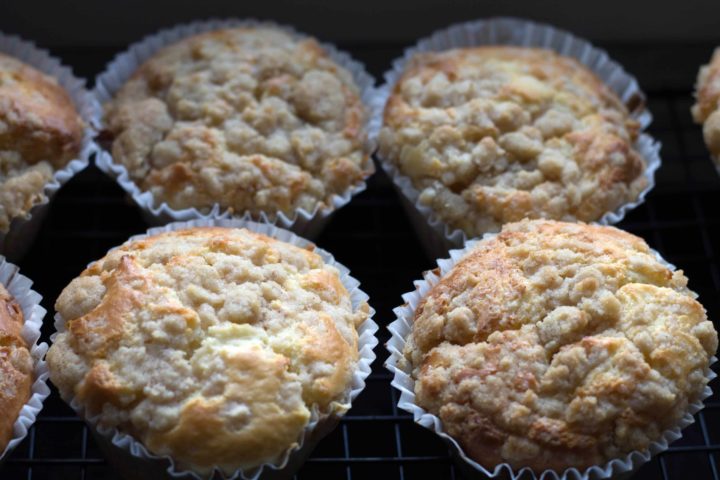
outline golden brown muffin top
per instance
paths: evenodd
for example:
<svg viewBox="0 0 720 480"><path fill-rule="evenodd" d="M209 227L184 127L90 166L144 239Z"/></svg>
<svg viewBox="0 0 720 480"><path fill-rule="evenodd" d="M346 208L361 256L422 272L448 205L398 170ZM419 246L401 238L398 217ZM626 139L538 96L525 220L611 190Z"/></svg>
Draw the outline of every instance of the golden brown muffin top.
<svg viewBox="0 0 720 480"><path fill-rule="evenodd" d="M332 195L343 193L363 181L373 168L366 146L366 112L351 74L333 61L314 39L297 40L279 29L257 27L225 29L197 35L180 41L158 52L141 66L105 107L105 125L113 138L112 149L114 161L125 166L140 189L151 192L156 200L176 209L195 207L205 212L216 204L236 212L267 213L273 218L278 211L290 215L300 207L308 211L332 206Z"/></svg>
<svg viewBox="0 0 720 480"><path fill-rule="evenodd" d="M498 231L502 224L526 218L593 221L635 199L648 183L643 176L645 161L633 147L640 127L613 91L588 69L575 60L544 49L513 47L477 47L414 55L394 87L384 110L384 124L379 137L380 154L410 179L419 193L419 203L430 207L444 223L473 237L489 231Z"/></svg>
<svg viewBox="0 0 720 480"><path fill-rule="evenodd" d="M703 124L703 133L705 142L713 157L717 164L720 165L720 49L716 49L713 54L710 63L701 67L698 74L696 89L696 102L693 106L691 112L696 123Z"/></svg>
<svg viewBox="0 0 720 480"><path fill-rule="evenodd" d="M26 215L32 207L46 199L43 191L45 184L49 182L55 169L61 168L79 154L83 135L83 123L67 93L55 79L12 57L0 53L0 231L7 231L12 218Z"/></svg>
<svg viewBox="0 0 720 480"><path fill-rule="evenodd" d="M323 415L343 411L358 356L357 327L368 317L367 303L355 309L335 267L326 265L318 253L242 229L218 228L192 228L128 242L89 267L63 290L55 306L67 323L67 332L59 334L47 356L52 380L66 399L74 398L86 408L86 416L99 415L99 423L132 435L156 455L170 455L181 467L207 473L214 465L228 473L240 468L251 468L272 460L297 443L315 408Z"/></svg>
<svg viewBox="0 0 720 480"><path fill-rule="evenodd" d="M686 285L687 277L659 262L642 239L611 227L538 220L507 224L498 236L481 241L438 282L420 303L404 353L413 368L417 404L442 419L444 430L457 439L469 456L489 469L504 461L517 469L527 466L537 472L600 465L636 450L641 451L677 424L691 403L699 400L707 382L706 371L717 348L717 334L704 309Z"/></svg>
<svg viewBox="0 0 720 480"><path fill-rule="evenodd" d="M21 335L24 322L24 317L20 306L4 287L0 284L0 409L3 413L0 423L0 453L4 451L13 436L13 426L22 408L30 398L33 381L33 361L27 344Z"/></svg>

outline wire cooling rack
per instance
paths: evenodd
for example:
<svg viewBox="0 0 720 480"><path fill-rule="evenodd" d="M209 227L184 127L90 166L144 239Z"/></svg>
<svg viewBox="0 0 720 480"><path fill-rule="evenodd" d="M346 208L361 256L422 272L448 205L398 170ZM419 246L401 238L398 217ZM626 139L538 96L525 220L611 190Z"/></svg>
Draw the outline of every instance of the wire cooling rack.
<svg viewBox="0 0 720 480"><path fill-rule="evenodd" d="M688 275L692 289L698 292L711 320L720 321L720 177L711 165L698 127L692 124L688 111L691 104L690 88L699 62L709 57L710 46L691 47L692 55L677 55L678 62L686 61L679 74L687 86L679 89L661 85L646 87L655 119L650 131L663 143L663 165L657 174L657 186L644 205L629 214L622 227L641 236ZM409 415L397 410L397 394L390 386L390 376L381 366L387 356L382 346L389 336L381 329L378 356L366 388L337 428L323 440L297 475L298 479L460 479L464 476L453 466L447 447L434 434L413 423ZM103 255L109 248L146 229L136 208L126 200L121 190L92 166L67 184L58 195L35 244L20 265L24 274L35 280L35 289L45 296L43 303L50 313L59 291L89 263ZM338 212L317 243L334 254L359 279L377 311L376 320L383 326L393 320L392 310L422 271L435 266L424 254L387 179L380 171L370 180L368 190ZM115 474L103 459L86 427L53 391L29 436L0 469L1 480L85 480L116 479ZM684 437L637 472L636 479L719 479L720 444L720 400L713 394L693 425L684 430ZM654 70L668 67L653 56L654 49L611 50L629 70L640 75L642 85L653 84ZM114 52L109 49L56 51L82 75L93 77ZM367 63L377 78L401 48L356 48L350 50ZM52 321L49 315L43 332L46 339L52 331Z"/></svg>

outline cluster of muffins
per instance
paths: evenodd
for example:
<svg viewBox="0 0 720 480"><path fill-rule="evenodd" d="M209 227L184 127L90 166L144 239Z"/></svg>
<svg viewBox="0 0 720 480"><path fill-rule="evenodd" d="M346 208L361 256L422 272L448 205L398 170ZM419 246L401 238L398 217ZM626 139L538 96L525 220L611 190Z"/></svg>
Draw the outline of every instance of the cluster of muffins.
<svg viewBox="0 0 720 480"><path fill-rule="evenodd" d="M7 256L20 257L30 243L42 217L42 208L62 183L87 165L92 148L91 133L86 122L93 110L90 96L80 87L83 83L46 53L15 38L0 35L0 252ZM46 383L48 373L44 358L47 345L38 341L45 311L40 305L41 297L31 289L32 282L18 273L18 268L0 256L0 349L0 404L5 414L0 425L0 460L26 436L50 391Z"/></svg>
<svg viewBox="0 0 720 480"><path fill-rule="evenodd" d="M63 397L113 443L121 435L146 452L139 462L171 461L171 470L205 476L259 475L265 467L282 468L296 456L302 457L345 412L364 385L377 341L367 298L345 268L311 243L271 225L277 217L291 218L297 211L326 215L357 191L373 170L366 126L370 116L364 100L366 75L354 62L310 39L274 26L244 26L204 32L161 49L129 78L92 121L101 142L107 142L116 163L126 169L129 180L171 208L246 214L269 223L207 221L173 226L164 233L130 241L93 264L67 287L57 300L57 330L48 358L51 377ZM3 168L0 228L48 199L44 197L56 171L81 155L88 122L81 118L73 90L52 74L40 72L16 58L0 56L0 158ZM35 406L34 381L47 390L44 359L32 357L19 306L0 289L3 386L0 402L8 411L0 431L3 448L17 444L25 434Z"/></svg>
<svg viewBox="0 0 720 480"><path fill-rule="evenodd" d="M622 468L605 470L605 478L637 468L633 452L647 452L685 425L707 394L709 366L718 347L717 333L683 274L662 261L641 238L596 223L641 202L659 162L656 146L642 143L643 111L633 79L608 59L604 76L551 43L524 47L450 41L415 51L395 68L380 94L357 63L310 38L270 25L206 23L193 29L165 31L132 47L99 77L95 95L104 103L97 140L107 149L97 160L149 213L168 212L170 219L207 218L211 220L171 224L130 240L91 264L63 290L56 303L56 334L48 354L50 377L62 396L116 452L130 453L136 468L168 461L167 475L258 477L266 467L282 469L312 448L312 437L343 415L364 385L376 342L372 312L355 279L327 253L275 224L302 231L298 216L318 225L359 191L372 171L373 138L377 133L379 161L425 220L442 226L441 235L459 231L470 242L417 285L391 327L389 366L402 390L401 406L448 438L481 473L530 471L538 477L545 471L586 473L620 460ZM0 53L0 232L41 202L55 171L80 155L86 125L65 89L53 77ZM3 373L0 402L9 414L0 426L0 445L7 445L39 373L22 330L22 310L0 286L0 361ZM701 72L695 118L705 122L704 134L713 155L720 156L720 55ZM489 21L466 26L481 33L488 25L520 31L529 24ZM595 52L590 45L563 33L561 39ZM623 98L609 76L626 80Z"/></svg>
<svg viewBox="0 0 720 480"><path fill-rule="evenodd" d="M528 22L501 19L462 24L437 33L410 49L387 75L383 95L385 106L378 139L378 158L421 223L425 235L437 234L445 242L426 242L439 257L451 246L461 247L418 282L395 312L387 365L401 394L398 406L413 414L416 421L446 439L477 478L615 478L633 471L668 444L703 405L719 338L683 274L659 258L642 239L603 224L619 221L627 208L637 205L652 186L658 148L642 138L647 119L637 85L617 64L567 33ZM496 44L492 39L508 39L521 47ZM703 73L700 82L711 85L714 73ZM709 96L710 86L702 88L700 100ZM705 102L716 108L717 98Z"/></svg>

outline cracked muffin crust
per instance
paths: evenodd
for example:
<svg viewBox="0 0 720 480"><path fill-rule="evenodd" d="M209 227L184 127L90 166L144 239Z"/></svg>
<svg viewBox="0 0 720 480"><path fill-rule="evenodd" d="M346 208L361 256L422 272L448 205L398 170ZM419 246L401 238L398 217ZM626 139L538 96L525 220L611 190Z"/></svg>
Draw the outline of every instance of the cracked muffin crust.
<svg viewBox="0 0 720 480"><path fill-rule="evenodd" d="M403 355L412 367L417 405L442 419L443 429L457 440L467 455L488 468L506 462L516 469L529 467L536 472L601 465L613 459L647 447L681 419L690 403L699 400L707 381L706 370L717 348L717 334L695 294L686 287L687 279L680 270L674 272L658 261L643 240L615 228L541 220L508 223L496 237L481 241L436 284L418 305Z"/></svg>
<svg viewBox="0 0 720 480"><path fill-rule="evenodd" d="M4 451L13 436L13 427L21 410L30 398L33 381L33 360L30 353L29 347L21 335L24 322L24 317L20 306L4 287L0 284L0 409L3 413L0 423L0 454Z"/></svg>
<svg viewBox="0 0 720 480"><path fill-rule="evenodd" d="M703 132L704 140L716 164L720 167L720 49L716 49L709 64L701 67L698 74L696 89L696 101L691 110L692 115L695 122L703 125Z"/></svg>
<svg viewBox="0 0 720 480"><path fill-rule="evenodd" d="M55 306L66 322L66 332L59 334L47 356L52 381L65 399L73 399L85 407L86 418L98 415L100 425L116 428L135 437L154 454L171 456L181 467L208 473L216 466L227 473L272 461L297 443L314 410L321 416L343 413L347 408L347 395L359 355L357 328L369 316L367 303L354 308L336 269L326 264L318 253L242 229L214 227L182 230L128 242L92 265L64 289Z"/></svg>
<svg viewBox="0 0 720 480"><path fill-rule="evenodd" d="M83 135L83 124L68 94L55 79L12 57L0 53L0 231L7 232L13 218L27 215L32 207L46 200L43 188L52 178L55 169L60 169L79 154Z"/></svg>
<svg viewBox="0 0 720 480"><path fill-rule="evenodd" d="M279 29L255 27L218 30L184 39L161 50L143 64L105 107L104 123L112 142L113 161L126 166L130 177L141 190L151 192L157 204L165 202L173 209L195 208L206 212L216 205L240 214L250 212L255 219L263 212L273 219L279 211L291 216L299 208L312 212L333 207L332 197L360 184L373 170L367 144L365 125L367 113L351 74L333 61L314 39L295 39Z"/></svg>
<svg viewBox="0 0 720 480"><path fill-rule="evenodd" d="M442 221L454 229L461 229L470 237L500 230L502 224L527 218L592 221L628 202L633 202L647 185L644 159L633 147L640 127L614 92L588 69L575 60L545 49L514 47L478 47L414 55L394 87L386 105L379 140L379 154L398 168L401 174L408 177L419 194L419 202L431 208Z"/></svg>

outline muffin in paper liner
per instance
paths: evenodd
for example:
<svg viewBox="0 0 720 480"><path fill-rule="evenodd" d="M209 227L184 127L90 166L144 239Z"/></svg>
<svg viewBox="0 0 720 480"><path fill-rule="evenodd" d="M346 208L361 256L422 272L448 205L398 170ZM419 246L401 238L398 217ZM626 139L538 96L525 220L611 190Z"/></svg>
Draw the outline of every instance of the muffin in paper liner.
<svg viewBox="0 0 720 480"><path fill-rule="evenodd" d="M357 329L359 358L350 386L337 411L322 415L315 406L312 410L310 420L295 445L277 457L274 461L246 471L239 470L228 476L216 468L207 476L177 467L173 459L168 456L158 456L149 452L145 446L133 437L114 428L103 428L98 425L98 417L86 418L84 407L73 398L63 398L89 426L100 447L111 464L128 478L135 478L151 480L166 479L203 480L211 478L254 480L260 478L290 478L302 464L318 442L335 427L344 413L351 408L352 402L365 387L365 380L371 372L371 365L376 357L373 351L378 342L375 334L379 328L372 318L375 312L370 306L367 320ZM128 242L165 232L176 231L190 228L215 226L220 227L243 228L304 248L312 246L326 264L333 266L339 271L341 281L348 291L354 308L370 298L359 288L360 283L350 275L350 271L335 260L331 254L289 231L272 225L237 219L199 219L193 221L172 223L162 227L151 228L144 234L131 237ZM65 320L56 312L55 319L56 332L50 339L54 341L58 333L65 331Z"/></svg>
<svg viewBox="0 0 720 480"><path fill-rule="evenodd" d="M113 161L111 152L100 146L96 161L97 166L116 181L141 209L145 221L150 225L162 225L169 222L211 218L230 218L274 224L308 238L315 238L325 226L336 211L351 201L352 197L366 190L366 180L375 172L371 157L375 149L375 137L370 134L372 120L379 114L372 109L380 107L374 100L376 96L375 80L365 69L364 65L331 44L318 41L331 60L349 72L358 88L367 116L365 127L367 134L365 150L370 157L368 164L370 171L363 181L348 188L342 195L334 194L331 199L332 204L324 207L318 205L311 211L302 208L298 209L290 216L283 212L264 213L254 216L249 212L233 212L229 209L222 209L217 203L206 214L195 208L174 209L165 202L157 203L150 191L142 191L130 177L126 167ZM118 55L96 79L93 93L100 105L107 103L142 64L163 48L194 35L227 28L242 27L275 28L288 34L297 40L313 37L296 31L291 27L267 21L232 19L221 20L214 19L184 24L160 31L130 46L127 51ZM94 120L102 131L102 107L96 113Z"/></svg>
<svg viewBox="0 0 720 480"><path fill-rule="evenodd" d="M40 343L41 329L46 310L39 304L43 297L31 289L33 281L19 273L19 268L0 256L0 282L20 305L24 318L24 324L21 334L28 346L34 363L34 372L35 379L31 388L31 395L27 403L21 410L13 426L13 436L0 457L0 465L24 439L42 409L44 400L49 396L50 390L47 384L49 372L44 358L49 346L44 342Z"/></svg>
<svg viewBox="0 0 720 480"><path fill-rule="evenodd" d="M645 451L634 451L621 458L611 460L605 464L593 466L582 471L575 468L569 468L562 472L547 470L537 473L527 467L515 471L508 463L483 466L466 455L459 443L444 430L441 419L415 404L415 381L412 375L412 367L403 355L407 337L411 332L416 309L420 302L439 281L461 259L480 242L495 237L498 233L485 233L481 239L469 240L462 249L453 249L448 252L449 258L437 259L437 268L423 272L423 279L414 281L415 290L402 295L404 304L393 309L396 319L387 326L391 336L386 345L390 354L384 365L394 376L390 384L400 392L398 407L412 414L415 422L439 435L450 446L452 454L458 465L469 478L496 479L585 480L628 478L655 455L668 449L669 444L682 437L682 430L695 421L693 415L704 408L703 400L712 395L712 390L706 385L699 400L688 405L688 410L675 427L664 432L660 440L651 443ZM657 251L650 249L658 261L674 271L676 267L663 259ZM717 376L709 366L706 372L708 383ZM716 357L711 357L710 366L717 361Z"/></svg>
<svg viewBox="0 0 720 480"><path fill-rule="evenodd" d="M370 137L377 139L383 124L383 114L385 106L394 86L401 76L411 58L418 53L448 50L458 48L479 46L508 45L545 48L575 59L595 73L607 86L611 88L628 108L632 116L640 125L640 132L644 132L652 120L652 115L645 105L645 97L634 77L609 57L605 51L570 33L548 25L522 19L500 17L473 21L452 25L418 41L415 45L405 50L402 56L393 61L392 68L384 74L384 83L377 90L371 110L375 115L370 125ZM394 163L382 157L379 152L375 154L382 168L391 179L426 251L432 259L446 256L449 249L462 247L470 237L463 230L449 226L429 207L420 203L418 190L414 187L410 178L402 174ZM596 221L600 224L611 225L620 222L628 211L643 203L646 196L655 184L654 175L661 163L659 142L646 133L640 133L634 146L646 162L644 176L648 183L634 202L625 203L614 211L608 212Z"/></svg>
<svg viewBox="0 0 720 480"><path fill-rule="evenodd" d="M94 141L96 121L100 113L100 107L93 95L85 89L85 81L74 76L70 68L63 66L59 60L50 55L48 51L39 48L33 43L12 35L6 35L0 32L0 52L13 57L56 79L69 95L77 111L84 123L84 132L78 157L68 162L63 168L55 170L51 181L45 185L43 190L46 200L33 206L26 216L18 216L12 220L8 231L4 233L0 232L0 252L15 262L22 257L30 246L38 231L54 194L73 176L87 167L91 156L98 150Z"/></svg>
<svg viewBox="0 0 720 480"><path fill-rule="evenodd" d="M720 48L716 47L708 63L700 66L697 76L694 93L695 103L690 110L694 122L702 126L703 139L718 174L720 174L720 110L717 105L718 95L720 63Z"/></svg>

